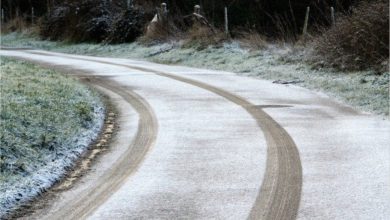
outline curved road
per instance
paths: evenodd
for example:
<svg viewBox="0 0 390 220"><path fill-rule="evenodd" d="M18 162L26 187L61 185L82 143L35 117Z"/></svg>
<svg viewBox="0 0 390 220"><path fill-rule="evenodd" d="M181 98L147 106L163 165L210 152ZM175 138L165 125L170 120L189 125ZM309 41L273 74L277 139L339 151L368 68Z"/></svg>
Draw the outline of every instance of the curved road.
<svg viewBox="0 0 390 220"><path fill-rule="evenodd" d="M369 115L363 114L321 95L296 87L275 85L265 81L236 76L230 73L156 64L132 60L79 56L32 50L2 50L0 54L29 60L85 78L93 85L109 96L119 107L121 128L108 153L101 157L90 173L84 177L71 190L60 193L51 206L38 211L28 218L43 219L206 219L246 219L342 218L372 216L387 216L389 203L385 196L390 194L385 189L389 184L389 174L384 172L389 164L388 151L385 143L389 142L389 123ZM363 187L368 193L359 195ZM360 130L355 130L356 124L360 124ZM359 182L344 177L357 178ZM330 171L335 165L338 170Z"/></svg>

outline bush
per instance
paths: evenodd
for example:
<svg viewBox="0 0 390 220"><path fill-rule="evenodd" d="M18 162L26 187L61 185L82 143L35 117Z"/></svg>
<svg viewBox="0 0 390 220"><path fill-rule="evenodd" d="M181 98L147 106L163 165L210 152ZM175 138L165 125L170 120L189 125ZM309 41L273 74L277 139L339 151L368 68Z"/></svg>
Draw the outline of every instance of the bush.
<svg viewBox="0 0 390 220"><path fill-rule="evenodd" d="M173 17L168 14L167 18L162 21L157 21L155 16L153 19L150 23L148 19L148 25L146 29L145 34L140 38L140 42L146 44L146 45L163 42L177 39L181 37L182 37L182 31L175 23Z"/></svg>
<svg viewBox="0 0 390 220"><path fill-rule="evenodd" d="M74 42L101 42L116 43L133 42L142 34L150 16L141 9L132 7L124 11L124 6L116 2L108 3L108 1L82 0L84 1L68 1L54 8L53 12L47 16L42 26L41 36L46 39L55 40L68 40Z"/></svg>
<svg viewBox="0 0 390 220"><path fill-rule="evenodd" d="M325 65L335 67L342 70L352 70L375 69L379 71L386 71L388 62L389 54L389 4L388 0L376 0L374 1L365 1L358 5L353 11L352 15L340 18L336 25L327 31L321 36L314 40L315 56L316 61L320 60L325 62Z"/></svg>
<svg viewBox="0 0 390 220"><path fill-rule="evenodd" d="M109 28L112 23L112 19L111 19L110 15L104 14L100 15L95 16L97 17L86 18L84 22L81 22L81 23L77 29L81 31L80 33L83 33L80 38L78 36L74 36L73 40L80 41L100 42L102 41L108 36L109 32Z"/></svg>
<svg viewBox="0 0 390 220"><path fill-rule="evenodd" d="M254 50L260 50L266 48L267 44L267 40L265 36L262 35L255 31L251 30L249 31L239 31L236 33L235 34L239 41L241 46L245 47L243 48L248 48Z"/></svg>
<svg viewBox="0 0 390 220"><path fill-rule="evenodd" d="M147 17L152 17L147 15L143 10L132 7L127 10L119 17L115 20L110 31L110 33L106 40L109 43L117 43L132 42L136 40L140 36L143 34L145 26L148 22Z"/></svg>
<svg viewBox="0 0 390 220"><path fill-rule="evenodd" d="M195 25L190 28L187 32L186 41L184 45L186 47L190 47L194 46L198 48L199 50L204 49L208 46L211 45L221 46L223 42L225 42L230 38L225 33L219 30L214 30L209 27L195 24Z"/></svg>
<svg viewBox="0 0 390 220"><path fill-rule="evenodd" d="M116 7L106 5L104 1L85 0L79 2L79 1L67 3L66 2L56 7L51 14L48 15L41 28L41 36L47 39L54 40L68 40L76 42L101 42L108 36L109 28L112 24L116 13Z"/></svg>
<svg viewBox="0 0 390 220"><path fill-rule="evenodd" d="M21 17L17 17L9 21L3 25L1 25L1 32L4 33L10 32L21 31L27 28L27 24L25 20Z"/></svg>
<svg viewBox="0 0 390 220"><path fill-rule="evenodd" d="M45 19L42 25L40 34L43 38L53 40L60 40L64 38L66 34L65 33L64 29L66 28L66 20L69 13L70 9L69 7L57 7L53 12L52 14L48 15L47 19Z"/></svg>

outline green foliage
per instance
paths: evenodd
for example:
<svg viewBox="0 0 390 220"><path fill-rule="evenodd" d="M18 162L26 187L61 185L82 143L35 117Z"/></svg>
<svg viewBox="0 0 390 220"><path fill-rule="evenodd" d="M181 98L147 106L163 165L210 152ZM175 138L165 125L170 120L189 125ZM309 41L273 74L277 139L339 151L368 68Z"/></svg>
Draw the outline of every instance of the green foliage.
<svg viewBox="0 0 390 220"><path fill-rule="evenodd" d="M93 108L90 107L88 103L82 101L77 103L76 102L75 107L76 111L79 118L82 119L82 125L85 127L87 127L89 123L92 119Z"/></svg>

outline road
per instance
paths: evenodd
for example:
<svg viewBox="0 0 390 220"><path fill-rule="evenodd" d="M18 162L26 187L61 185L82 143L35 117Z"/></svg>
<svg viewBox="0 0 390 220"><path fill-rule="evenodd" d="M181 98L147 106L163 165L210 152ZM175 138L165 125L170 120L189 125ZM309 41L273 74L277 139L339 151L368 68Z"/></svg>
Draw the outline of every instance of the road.
<svg viewBox="0 0 390 220"><path fill-rule="evenodd" d="M384 219L390 215L390 152L388 146L390 142L390 124L388 120L357 111L324 95L291 85L278 85L262 80L238 76L233 73L164 65L132 60L71 55L35 50L1 50L0 55L16 57L62 70L67 74L83 78L107 95L118 108L120 128L108 152L99 158L88 174L83 177L69 190L62 192L45 208L31 215L28 219L281 219Z"/></svg>

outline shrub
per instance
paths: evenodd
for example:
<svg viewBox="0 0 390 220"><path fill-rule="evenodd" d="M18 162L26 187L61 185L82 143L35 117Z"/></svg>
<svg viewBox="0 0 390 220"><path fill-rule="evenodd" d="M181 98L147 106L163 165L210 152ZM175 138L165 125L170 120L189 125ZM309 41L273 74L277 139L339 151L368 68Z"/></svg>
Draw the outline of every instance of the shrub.
<svg viewBox="0 0 390 220"><path fill-rule="evenodd" d="M255 31L251 30L252 31L240 31L235 34L237 37L240 43L243 47L252 49L257 50L263 49L266 47L267 43L266 37L263 35L262 35Z"/></svg>
<svg viewBox="0 0 390 220"><path fill-rule="evenodd" d="M156 21L156 17L155 16L151 22L150 23L148 19L148 24L144 35L140 38L140 42L146 44L150 44L162 42L180 38L182 35L182 30L179 29L173 21L173 19L168 13L168 17L164 20L162 21Z"/></svg>
<svg viewBox="0 0 390 220"><path fill-rule="evenodd" d="M78 42L88 41L89 42L101 42L108 36L109 28L112 24L116 13L116 7L106 5L105 1L83 0L85 1L66 2L58 6L49 14L44 22L43 22L41 30L41 36L48 39L55 40L68 40Z"/></svg>
<svg viewBox="0 0 390 220"><path fill-rule="evenodd" d="M106 40L109 43L117 43L132 42L136 40L140 36L143 34L145 26L148 21L146 18L151 16L146 15L146 14L143 10L131 7L115 20L110 31L109 35Z"/></svg>
<svg viewBox="0 0 390 220"><path fill-rule="evenodd" d="M223 32L218 30L212 29L209 27L195 24L195 25L190 28L187 32L186 37L186 41L184 45L185 46L197 46L199 50L200 49L203 49L210 45L214 45L219 46L224 42L228 40L230 38Z"/></svg>
<svg viewBox="0 0 390 220"><path fill-rule="evenodd" d="M25 21L22 17L17 17L7 22L4 26L2 25L1 29L2 33L11 32L20 31L26 28L27 27L27 23Z"/></svg>
<svg viewBox="0 0 390 220"><path fill-rule="evenodd" d="M88 18L80 24L78 28L81 32L79 33L83 33L80 38L76 35L73 39L77 41L85 41L100 42L104 40L107 36L109 32L108 30L112 23L112 18L109 16L111 15L103 14L102 15L98 15L95 17Z"/></svg>
<svg viewBox="0 0 390 220"><path fill-rule="evenodd" d="M132 7L125 10L124 6L119 2L108 3L108 1L82 0L84 1L67 1L55 7L52 13L49 14L43 23L42 27L41 36L46 39L55 40L67 40L75 42L101 42L116 43L133 42L144 32L144 28L148 21L150 14L139 8Z"/></svg>
<svg viewBox="0 0 390 220"><path fill-rule="evenodd" d="M69 14L70 8L68 7L57 7L53 12L52 14L48 15L47 19L44 20L42 24L41 31L40 33L43 38L53 40L60 40L64 38L65 38L64 28L66 27L66 23L67 15Z"/></svg>
<svg viewBox="0 0 390 220"><path fill-rule="evenodd" d="M352 15L340 18L336 25L327 31L321 36L314 40L315 55L314 60L320 60L325 62L325 65L331 66L343 70L347 69L352 70L374 69L382 71L386 71L387 67L387 61L389 57L389 4L388 0L363 1L354 9Z"/></svg>

